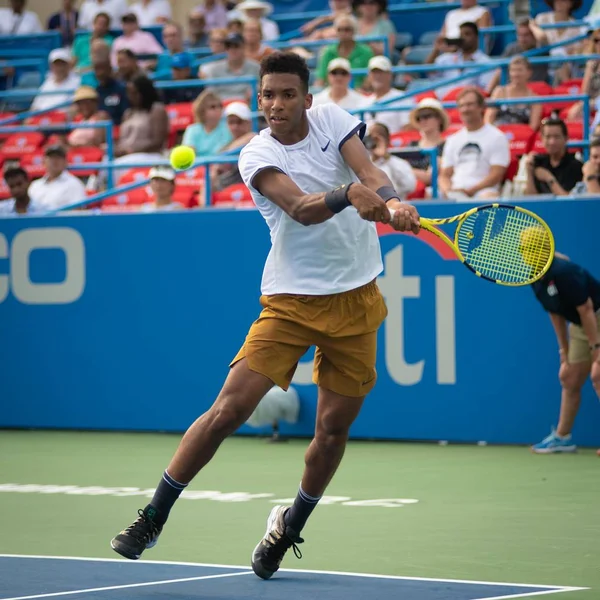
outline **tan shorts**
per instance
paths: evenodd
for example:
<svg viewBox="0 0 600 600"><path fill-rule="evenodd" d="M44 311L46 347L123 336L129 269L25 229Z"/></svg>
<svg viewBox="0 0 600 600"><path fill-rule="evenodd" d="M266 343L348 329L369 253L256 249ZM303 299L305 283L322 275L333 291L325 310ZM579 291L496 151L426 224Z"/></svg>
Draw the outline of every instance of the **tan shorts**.
<svg viewBox="0 0 600 600"><path fill-rule="evenodd" d="M582 327L573 323L569 323L569 339L568 362L570 363L591 362L591 354L589 346L589 340ZM598 331L600 331L600 313L596 314L598 326Z"/></svg>
<svg viewBox="0 0 600 600"><path fill-rule="evenodd" d="M387 315L387 308L375 281L345 293L321 296L281 294L260 297L262 312L250 329L244 344L230 365L246 357L250 369L266 376L284 390L289 387L299 360L312 344L317 347L314 363L313 380L317 385L345 396L358 397L364 396L374 387L377 377L375 368L377 340L377 330Z"/></svg>

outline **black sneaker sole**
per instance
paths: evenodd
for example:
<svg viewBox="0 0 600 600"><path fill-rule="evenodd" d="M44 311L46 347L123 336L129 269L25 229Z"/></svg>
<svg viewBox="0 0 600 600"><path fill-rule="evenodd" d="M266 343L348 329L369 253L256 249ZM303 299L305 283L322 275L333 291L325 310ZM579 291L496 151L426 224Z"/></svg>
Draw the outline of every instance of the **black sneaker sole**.
<svg viewBox="0 0 600 600"><path fill-rule="evenodd" d="M123 557L132 560L138 560L142 554L136 554L132 552L130 548L113 540L111 542L111 548L117 553Z"/></svg>

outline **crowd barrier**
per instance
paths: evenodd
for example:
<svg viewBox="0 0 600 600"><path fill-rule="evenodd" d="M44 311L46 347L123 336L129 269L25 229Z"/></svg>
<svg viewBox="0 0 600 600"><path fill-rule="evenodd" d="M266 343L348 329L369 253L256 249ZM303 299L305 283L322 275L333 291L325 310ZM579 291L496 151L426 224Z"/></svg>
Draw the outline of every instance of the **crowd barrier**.
<svg viewBox="0 0 600 600"><path fill-rule="evenodd" d="M177 213L87 216L80 214L0 219L0 365L0 427L182 431L212 404L250 325L259 313L260 276L269 246L269 232L258 212L211 209ZM556 421L560 400L558 347L549 320L528 288L504 288L474 277L444 246L429 235L397 234L384 227L380 233L385 269L378 281L390 312L379 333L378 382L351 431L352 438L433 440L528 444L539 441ZM558 249L600 276L595 224L600 217L598 200L530 201L517 202L538 212L554 230ZM284 435L305 436L313 433L317 390L311 382L311 352L301 360L294 379L301 401L300 419L295 425L282 424ZM600 406L588 381L574 432L576 442L585 446L600 445ZM471 206L449 202L418 206L424 217L446 217ZM248 434L263 431L244 426L238 432Z"/></svg>

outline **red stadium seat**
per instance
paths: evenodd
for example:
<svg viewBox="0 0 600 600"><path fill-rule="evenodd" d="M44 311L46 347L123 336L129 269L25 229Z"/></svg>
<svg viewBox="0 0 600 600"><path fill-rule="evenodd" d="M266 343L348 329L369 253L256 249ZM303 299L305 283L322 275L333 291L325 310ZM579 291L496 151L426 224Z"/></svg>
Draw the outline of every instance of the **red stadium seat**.
<svg viewBox="0 0 600 600"><path fill-rule="evenodd" d="M52 111L47 113L42 114L31 117L26 120L27 125L43 125L61 124L66 123L67 119L66 113L61 111Z"/></svg>
<svg viewBox="0 0 600 600"><path fill-rule="evenodd" d="M67 161L69 165L81 165L87 163L97 163L102 162L104 155L104 151L96 147L80 147L70 149L67 154ZM78 169L73 172L78 176L83 177L98 173L98 169L92 168L94 169L80 170Z"/></svg>
<svg viewBox="0 0 600 600"><path fill-rule="evenodd" d="M415 95L414 98L415 103L417 103L422 100L426 98L430 98L437 99L436 93L432 90L430 91L422 92Z"/></svg>
<svg viewBox="0 0 600 600"><path fill-rule="evenodd" d="M506 136L509 141L510 149L512 158L517 158L529 152L532 146L535 135L534 131L529 125L519 124L513 124L511 125L499 125L498 128L505 133Z"/></svg>
<svg viewBox="0 0 600 600"><path fill-rule="evenodd" d="M463 127L462 123L451 123L447 129L441 134L444 139L453 134L459 131Z"/></svg>
<svg viewBox="0 0 600 600"><path fill-rule="evenodd" d="M418 141L420 138L420 133L415 130L407 130L398 132L392 134L390 138L390 147L395 148L403 147L407 146L410 142L414 141Z"/></svg>
<svg viewBox="0 0 600 600"><path fill-rule="evenodd" d="M128 183L132 183L148 177L149 171L151 169L143 167L145 168L133 168L129 169L121 175L118 181L118 186L124 185Z"/></svg>
<svg viewBox="0 0 600 600"><path fill-rule="evenodd" d="M229 206L231 207L250 208L255 206L249 189L242 182L228 187L218 192L213 193L212 198L212 205L223 207Z"/></svg>
<svg viewBox="0 0 600 600"><path fill-rule="evenodd" d="M566 124L567 126L569 141L574 141L583 140L583 122L567 122Z"/></svg>
<svg viewBox="0 0 600 600"><path fill-rule="evenodd" d="M177 173L176 178L176 184L178 189L185 189L197 191L204 185L206 166L200 166Z"/></svg>
<svg viewBox="0 0 600 600"><path fill-rule="evenodd" d="M0 112L0 121L15 116L15 113L5 112ZM11 134L5 133L1 133L2 124L1 126L0 124L0 140L8 138ZM21 123L17 122L12 122L4 126L8 127L17 126Z"/></svg>
<svg viewBox="0 0 600 600"><path fill-rule="evenodd" d="M103 210L108 207L136 207L149 202L150 197L149 190L149 186L145 186L140 188L137 188L128 192L120 193L109 197L103 200L102 205Z"/></svg>
<svg viewBox="0 0 600 600"><path fill-rule="evenodd" d="M193 112L191 103L175 103L167 106L167 113L169 118L170 132L173 133L184 131L194 120Z"/></svg>
<svg viewBox="0 0 600 600"><path fill-rule="evenodd" d="M25 156L33 153L41 147L45 137L42 133L36 132L30 132L26 133L21 133L11 134L6 140L1 148L0 152L5 159L20 159Z"/></svg>
<svg viewBox="0 0 600 600"><path fill-rule="evenodd" d="M407 200L416 199L425 199L426 195L426 187L424 183L418 180L417 181L416 189L411 194L407 195Z"/></svg>
<svg viewBox="0 0 600 600"><path fill-rule="evenodd" d="M554 95L554 89L547 83L543 81L536 81L534 82L530 82L526 85L529 89L538 95L543 96L547 96Z"/></svg>
<svg viewBox="0 0 600 600"><path fill-rule="evenodd" d="M173 196L173 201L180 204L185 208L191 208L195 207L199 205L199 190L195 190L187 187L176 186Z"/></svg>
<svg viewBox="0 0 600 600"><path fill-rule="evenodd" d="M21 158L20 163L21 165L32 179L36 179L44 176L46 171L44 163L44 153L40 150L25 155Z"/></svg>

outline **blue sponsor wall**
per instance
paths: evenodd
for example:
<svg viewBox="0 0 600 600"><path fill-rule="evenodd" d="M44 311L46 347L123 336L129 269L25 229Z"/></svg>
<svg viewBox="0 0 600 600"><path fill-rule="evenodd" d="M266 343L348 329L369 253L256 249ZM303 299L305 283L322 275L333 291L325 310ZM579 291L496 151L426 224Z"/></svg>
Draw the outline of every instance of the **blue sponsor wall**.
<svg viewBox="0 0 600 600"><path fill-rule="evenodd" d="M0 219L0 427L67 428L181 431L212 404L250 324L259 313L259 283L269 244L268 229L257 212L212 210L174 214L88 215ZM557 346L550 323L529 288L504 288L479 279L428 237L380 232L386 270L379 279L390 313L379 334L378 383L352 430L353 437L529 444L542 438L556 421L560 398ZM554 229L558 248L600 276L597 235L600 203L590 200L522 202L542 215ZM311 355L304 357L294 380L303 403L299 424L283 426L284 433L309 436L313 430L317 389L310 383ZM575 431L576 441L583 445L600 445L600 406L588 382ZM469 205L448 203L420 205L423 216L446 216L466 209ZM242 433L257 432L244 425Z"/></svg>

